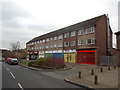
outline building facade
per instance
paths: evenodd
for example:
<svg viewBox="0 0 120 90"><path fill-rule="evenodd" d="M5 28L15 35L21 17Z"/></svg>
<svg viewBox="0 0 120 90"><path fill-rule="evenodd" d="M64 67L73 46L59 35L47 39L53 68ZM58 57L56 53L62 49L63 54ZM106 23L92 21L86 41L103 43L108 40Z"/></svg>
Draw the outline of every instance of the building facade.
<svg viewBox="0 0 120 90"><path fill-rule="evenodd" d="M118 60L118 64L120 67L120 31L119 31L115 33L117 42L117 48Z"/></svg>
<svg viewBox="0 0 120 90"><path fill-rule="evenodd" d="M109 25L109 28L107 22L107 17L105 14L82 22L66 27L49 33L33 38L33 39L26 43L26 47L29 52L28 54L28 58L31 59L41 58L49 56L49 55L54 56L54 54L56 54L62 58L63 58L64 62L76 63L85 64L99 64L100 56L105 56L109 54L110 54L110 50L108 54L108 48L111 49L112 49L112 31ZM108 27L109 29L109 43L108 42ZM108 45L109 44L109 48Z"/></svg>

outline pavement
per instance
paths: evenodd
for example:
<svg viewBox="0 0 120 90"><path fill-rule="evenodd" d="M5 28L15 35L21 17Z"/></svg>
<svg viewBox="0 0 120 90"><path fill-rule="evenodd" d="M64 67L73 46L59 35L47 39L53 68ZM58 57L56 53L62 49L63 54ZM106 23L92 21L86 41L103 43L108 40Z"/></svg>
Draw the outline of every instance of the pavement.
<svg viewBox="0 0 120 90"><path fill-rule="evenodd" d="M81 78L79 78L79 74L77 74L65 77L64 80L70 83L80 86L91 89L95 89L95 90L99 89L103 89L101 90L108 88L113 88L118 90L118 70L120 70L120 69L116 67L116 68L115 70L113 66L110 67L110 70L108 70L108 66L104 66L90 65L76 65L75 67L75 64L73 68L75 69L79 69L80 72L81 70ZM94 84L94 78L96 74L98 77L98 84ZM91 75L91 70L93 69L94 71L94 75ZM100 68L104 69L103 70L103 72L100 72Z"/></svg>

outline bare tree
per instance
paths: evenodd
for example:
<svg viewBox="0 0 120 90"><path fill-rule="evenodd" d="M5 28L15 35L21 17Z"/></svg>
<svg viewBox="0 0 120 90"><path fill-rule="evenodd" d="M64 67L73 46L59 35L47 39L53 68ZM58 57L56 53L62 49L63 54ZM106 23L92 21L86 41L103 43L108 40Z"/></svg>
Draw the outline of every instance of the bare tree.
<svg viewBox="0 0 120 90"><path fill-rule="evenodd" d="M11 46L12 50L19 50L20 48L20 42L18 40L17 42L11 43Z"/></svg>

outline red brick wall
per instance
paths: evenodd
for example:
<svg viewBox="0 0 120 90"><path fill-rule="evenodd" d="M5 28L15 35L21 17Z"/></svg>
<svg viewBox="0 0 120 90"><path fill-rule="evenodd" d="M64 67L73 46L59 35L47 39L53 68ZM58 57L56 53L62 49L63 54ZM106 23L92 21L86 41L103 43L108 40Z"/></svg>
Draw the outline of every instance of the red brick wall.
<svg viewBox="0 0 120 90"><path fill-rule="evenodd" d="M96 60L97 64L99 64L100 56L106 56L107 53L106 52L107 47L106 46L107 41L106 40L106 33L107 35L106 28L106 16L101 16L103 17L99 18L98 22L96 23L95 32L96 43L97 49L96 56L97 62Z"/></svg>

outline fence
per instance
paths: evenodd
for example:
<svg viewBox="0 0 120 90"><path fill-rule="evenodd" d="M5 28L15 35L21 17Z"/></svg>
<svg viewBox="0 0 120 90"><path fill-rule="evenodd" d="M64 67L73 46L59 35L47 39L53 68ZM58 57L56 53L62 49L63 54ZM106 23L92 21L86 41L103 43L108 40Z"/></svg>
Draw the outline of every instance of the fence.
<svg viewBox="0 0 120 90"><path fill-rule="evenodd" d="M118 60L117 56L100 56L100 65L118 65Z"/></svg>

